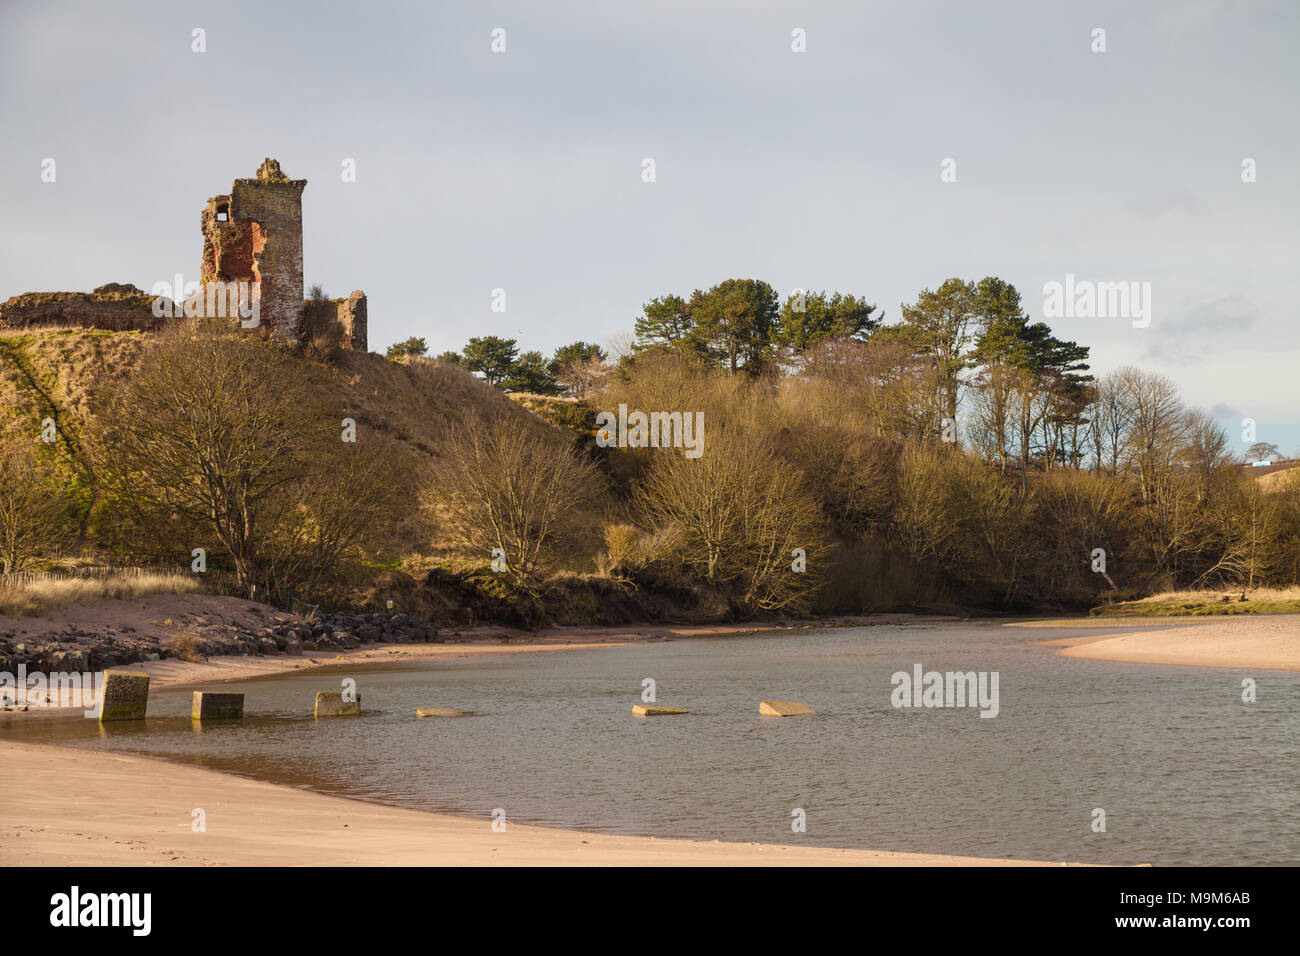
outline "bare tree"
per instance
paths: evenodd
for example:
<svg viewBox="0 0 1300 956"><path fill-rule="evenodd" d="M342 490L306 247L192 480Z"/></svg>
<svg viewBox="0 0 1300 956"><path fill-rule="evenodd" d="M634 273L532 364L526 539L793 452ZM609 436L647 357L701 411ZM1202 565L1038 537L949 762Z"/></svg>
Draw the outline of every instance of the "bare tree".
<svg viewBox="0 0 1300 956"><path fill-rule="evenodd" d="M1098 381L1091 410L1092 425L1090 432L1094 467L1114 475L1118 473L1127 454L1126 443L1132 420L1132 411L1124 396L1124 392L1119 380L1115 375L1106 375Z"/></svg>
<svg viewBox="0 0 1300 956"><path fill-rule="evenodd" d="M1184 442L1179 451L1180 464L1188 469L1196 482L1198 493L1203 498L1213 493L1217 485L1237 479L1230 442L1226 433L1206 411L1195 409L1186 412L1183 432Z"/></svg>
<svg viewBox="0 0 1300 956"><path fill-rule="evenodd" d="M64 494L55 474L30 441L0 436L0 572L11 574L22 570L32 558L56 548L62 540L67 509Z"/></svg>
<svg viewBox="0 0 1300 956"><path fill-rule="evenodd" d="M1253 443L1245 454L1245 460L1249 462L1264 461L1282 457L1276 444L1261 441Z"/></svg>
<svg viewBox="0 0 1300 956"><path fill-rule="evenodd" d="M1238 479L1232 494L1221 504L1223 535L1212 561L1198 576L1195 583L1199 585L1218 579L1254 588L1259 583L1265 583L1278 563L1281 550L1278 546L1283 522L1284 500L1281 496L1264 492L1257 480L1234 475Z"/></svg>
<svg viewBox="0 0 1300 956"><path fill-rule="evenodd" d="M595 527L588 508L600 492L596 469L570 446L554 438L543 438L537 427L518 420L485 419L451 434L425 485L424 500L436 510L459 543L475 553L485 555L500 549L506 564L505 576L520 589L534 590L547 569L556 565L573 543Z"/></svg>
<svg viewBox="0 0 1300 956"><path fill-rule="evenodd" d="M355 555L360 545L397 510L400 481L394 465L387 459L371 456L362 448L349 444L336 451L322 447L319 452L332 458L327 467L307 470L272 501L265 520L271 531L262 547L261 560L262 575L271 589L299 589L308 593L345 560Z"/></svg>
<svg viewBox="0 0 1300 956"><path fill-rule="evenodd" d="M1125 366L1116 373L1116 382L1127 411L1129 422L1127 441L1128 463L1138 474L1143 500L1152 501L1167 483L1187 435L1188 420L1174 383L1164 376Z"/></svg>
<svg viewBox="0 0 1300 956"><path fill-rule="evenodd" d="M1004 601L1014 600L1021 576L1018 572L1022 561L1022 501L1016 497L1013 484L982 461L955 448L931 448L912 444L904 450L899 463L898 505L894 516L899 538L914 559L938 566L952 582L992 590Z"/></svg>
<svg viewBox="0 0 1300 956"><path fill-rule="evenodd" d="M182 530L214 537L228 554L241 586L312 582L360 536L368 512L361 494L350 512L337 510L340 492L362 490L335 465L342 448L339 414L330 412L320 390L311 387L305 367L276 344L225 323L200 320L178 324L162 334L146 354L140 370L110 397L98 418L100 467L121 501L157 535L173 535ZM376 474L366 471L371 481L370 491L382 499ZM190 541L173 541L170 546L186 554Z"/></svg>
<svg viewBox="0 0 1300 956"><path fill-rule="evenodd" d="M588 359L576 358L561 367L557 373L557 381L564 387L567 394L576 398L582 398L600 389L612 373L613 367L600 357L593 357Z"/></svg>
<svg viewBox="0 0 1300 956"><path fill-rule="evenodd" d="M740 612L749 613L801 606L815 589L819 576L818 562L825 550L819 507L797 468L781 461L765 443L732 429L711 436L707 453L693 460L671 451L660 451L636 490L645 514L657 527L679 529L682 543L680 562L710 584L727 586L733 593ZM796 572L797 549L802 549L807 570Z"/></svg>

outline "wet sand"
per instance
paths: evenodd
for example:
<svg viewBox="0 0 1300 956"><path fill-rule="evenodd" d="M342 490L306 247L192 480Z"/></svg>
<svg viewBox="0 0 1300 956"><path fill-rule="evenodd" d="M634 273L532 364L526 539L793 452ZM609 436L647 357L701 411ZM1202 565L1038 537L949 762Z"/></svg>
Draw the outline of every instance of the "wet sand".
<svg viewBox="0 0 1300 956"><path fill-rule="evenodd" d="M456 866L460 865L741 866L996 866L1061 865L940 855L629 837L506 823L505 832L493 832L490 821L391 807L305 791L140 757L0 741L0 757L10 779L23 779L24 786L0 788L0 866L133 865L355 866L360 865ZM205 832L193 831L194 810L204 810Z"/></svg>

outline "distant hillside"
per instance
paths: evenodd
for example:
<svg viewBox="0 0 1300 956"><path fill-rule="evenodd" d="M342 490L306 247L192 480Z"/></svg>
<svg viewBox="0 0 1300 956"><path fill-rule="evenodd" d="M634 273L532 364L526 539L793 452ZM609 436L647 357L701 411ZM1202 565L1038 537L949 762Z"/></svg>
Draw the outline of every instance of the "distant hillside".
<svg viewBox="0 0 1300 956"><path fill-rule="evenodd" d="M1284 462L1277 465L1245 469L1246 474L1255 477L1262 489L1269 492L1281 492L1300 485L1300 463L1294 462Z"/></svg>

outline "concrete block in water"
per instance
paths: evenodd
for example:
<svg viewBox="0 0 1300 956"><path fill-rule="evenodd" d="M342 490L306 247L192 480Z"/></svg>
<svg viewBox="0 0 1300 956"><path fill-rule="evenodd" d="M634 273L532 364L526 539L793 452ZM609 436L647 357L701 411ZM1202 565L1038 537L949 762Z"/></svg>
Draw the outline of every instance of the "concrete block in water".
<svg viewBox="0 0 1300 956"><path fill-rule="evenodd" d="M318 691L315 697L314 717L329 717L354 716L360 714L360 695L350 701L344 701L342 692L336 691Z"/></svg>
<svg viewBox="0 0 1300 956"><path fill-rule="evenodd" d="M144 719L146 715L149 683L149 674L109 670L104 672L103 688L100 694L98 718L101 722Z"/></svg>
<svg viewBox="0 0 1300 956"><path fill-rule="evenodd" d="M686 714L689 712L679 708L639 704L633 706L633 714L640 716L657 716Z"/></svg>
<svg viewBox="0 0 1300 956"><path fill-rule="evenodd" d="M243 717L244 695L240 693L218 693L194 691L192 699L192 719L202 720L239 719Z"/></svg>
<svg viewBox="0 0 1300 956"><path fill-rule="evenodd" d="M759 705L759 715L773 717L816 714L815 710L800 702L780 701L761 701Z"/></svg>

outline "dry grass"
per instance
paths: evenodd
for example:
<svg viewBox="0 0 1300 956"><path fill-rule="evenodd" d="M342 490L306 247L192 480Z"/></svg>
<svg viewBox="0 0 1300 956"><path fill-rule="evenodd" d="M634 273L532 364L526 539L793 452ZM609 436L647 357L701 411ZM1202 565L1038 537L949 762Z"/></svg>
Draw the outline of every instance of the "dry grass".
<svg viewBox="0 0 1300 956"><path fill-rule="evenodd" d="M68 605L82 604L101 599L126 599L161 593L192 593L201 590L196 577L185 575L146 574L142 575L118 575L106 578L70 578L32 581L19 583L0 582L0 615L16 617L32 616Z"/></svg>
<svg viewBox="0 0 1300 956"><path fill-rule="evenodd" d="M174 655L188 662L197 663L204 659L201 653L196 639L192 634L186 633L174 638L171 645L171 650Z"/></svg>
<svg viewBox="0 0 1300 956"><path fill-rule="evenodd" d="M1291 490L1300 489L1300 465L1270 474L1263 475L1255 479L1262 490L1273 493L1281 493Z"/></svg>
<svg viewBox="0 0 1300 956"><path fill-rule="evenodd" d="M1184 590L1164 592L1141 599L1135 603L1209 601L1218 601L1225 596L1230 596L1236 601L1244 592L1249 600L1300 600L1300 585L1282 588Z"/></svg>
<svg viewBox="0 0 1300 956"><path fill-rule="evenodd" d="M3 345L13 350L66 414L82 419L90 413L90 387L100 379L108 385L129 375L138 367L141 352L149 339L145 332L116 333L100 330L64 330L41 328L3 337ZM25 376L9 363L0 362L0 396L10 408L26 413L46 412L43 402L33 395Z"/></svg>
<svg viewBox="0 0 1300 956"><path fill-rule="evenodd" d="M1169 591L1132 601L1122 602L1097 609L1092 613L1099 616L1200 616L1237 614L1300 613L1300 587L1271 588ZM1240 600L1244 592L1246 601Z"/></svg>

